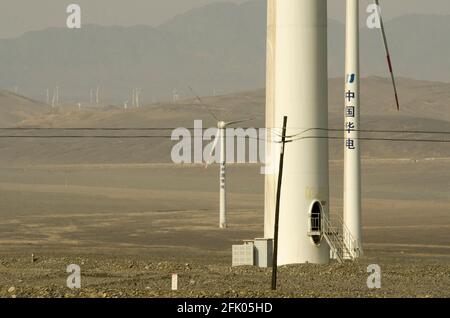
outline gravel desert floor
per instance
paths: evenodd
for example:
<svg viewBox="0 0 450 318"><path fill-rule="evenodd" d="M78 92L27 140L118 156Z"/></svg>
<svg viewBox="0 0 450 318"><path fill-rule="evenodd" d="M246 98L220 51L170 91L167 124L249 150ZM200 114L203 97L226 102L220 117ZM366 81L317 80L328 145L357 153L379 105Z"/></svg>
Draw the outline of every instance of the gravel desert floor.
<svg viewBox="0 0 450 318"><path fill-rule="evenodd" d="M365 256L357 262L335 263L326 266L304 265L282 267L279 271L279 291L270 292L271 270L248 267L231 268L231 245L263 235L263 178L257 166L231 166L229 170L229 212L230 229L218 230L217 193L217 167L157 165L68 165L12 167L1 168L0 197L0 297L284 297L450 297L450 177L448 160L409 161L405 160L365 160L364 165L364 228ZM341 213L341 161L330 163L332 213ZM367 286L367 266L374 263L381 267L382 289L371 290ZM65 283L69 275L66 270L69 264L78 264L81 270L81 290L70 290ZM179 275L178 292L171 291L171 276L174 272Z"/></svg>

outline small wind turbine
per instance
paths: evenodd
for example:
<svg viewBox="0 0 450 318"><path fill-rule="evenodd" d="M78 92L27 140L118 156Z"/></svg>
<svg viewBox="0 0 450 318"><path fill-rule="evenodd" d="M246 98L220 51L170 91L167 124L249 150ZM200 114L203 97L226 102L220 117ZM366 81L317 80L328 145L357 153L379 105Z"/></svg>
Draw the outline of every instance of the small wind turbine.
<svg viewBox="0 0 450 318"><path fill-rule="evenodd" d="M179 99L179 95L176 90L173 90L172 95L173 102L177 102Z"/></svg>
<svg viewBox="0 0 450 318"><path fill-rule="evenodd" d="M99 105L99 89L97 86L96 91L96 104Z"/></svg>
<svg viewBox="0 0 450 318"><path fill-rule="evenodd" d="M139 104L138 97L138 90L137 88L133 88L132 91L132 107L139 107L138 102Z"/></svg>
<svg viewBox="0 0 450 318"><path fill-rule="evenodd" d="M55 107L56 99L56 92L54 88L52 97L52 101L51 105L53 109Z"/></svg>
<svg viewBox="0 0 450 318"><path fill-rule="evenodd" d="M140 91L137 87L135 90L135 97L136 107L139 108L140 106Z"/></svg>
<svg viewBox="0 0 450 318"><path fill-rule="evenodd" d="M223 121L218 119L218 118L210 108L202 100L194 91L190 86L189 88L196 98L208 111L211 115L217 122L217 133L214 140L209 157L210 158L206 158L206 168L211 162L213 157L213 153L216 153L216 149L220 140L220 151L219 156L220 172L219 176L220 196L219 225L221 229L227 229L226 202L226 130L229 126L240 123L247 122L253 119L249 119L227 122Z"/></svg>
<svg viewBox="0 0 450 318"><path fill-rule="evenodd" d="M59 105L59 86L56 86L56 105Z"/></svg>

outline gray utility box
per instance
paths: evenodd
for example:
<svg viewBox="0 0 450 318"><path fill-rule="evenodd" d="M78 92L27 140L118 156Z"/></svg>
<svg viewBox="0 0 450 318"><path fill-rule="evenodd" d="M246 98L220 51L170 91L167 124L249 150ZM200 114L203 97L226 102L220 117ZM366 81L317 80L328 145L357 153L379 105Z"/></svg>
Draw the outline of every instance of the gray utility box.
<svg viewBox="0 0 450 318"><path fill-rule="evenodd" d="M232 245L232 266L256 266L262 268L272 267L273 249L273 239L268 239L263 238L259 239L251 240L244 241L244 245Z"/></svg>
<svg viewBox="0 0 450 318"><path fill-rule="evenodd" d="M232 248L232 265L233 267L240 266L253 266L254 264L254 246L253 242L246 242L245 244L241 245L233 245Z"/></svg>
<svg viewBox="0 0 450 318"><path fill-rule="evenodd" d="M273 259L273 240L271 239L262 238L258 238L254 240L255 252L255 266L262 268L272 267Z"/></svg>

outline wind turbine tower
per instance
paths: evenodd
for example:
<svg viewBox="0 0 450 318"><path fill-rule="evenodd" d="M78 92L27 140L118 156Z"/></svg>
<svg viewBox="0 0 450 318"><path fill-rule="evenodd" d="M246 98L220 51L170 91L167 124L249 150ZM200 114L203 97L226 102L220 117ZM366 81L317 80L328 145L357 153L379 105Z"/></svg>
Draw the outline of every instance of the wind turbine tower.
<svg viewBox="0 0 450 318"><path fill-rule="evenodd" d="M52 100L51 104L52 108L54 108L56 103L56 91L54 87L52 96Z"/></svg>
<svg viewBox="0 0 450 318"><path fill-rule="evenodd" d="M212 159L214 153L214 158L217 158L217 147L220 141L219 156L219 164L220 168L219 177L219 226L222 230L227 228L227 215L226 192L226 163L227 165L226 157L226 130L229 126L250 121L253 119L246 119L227 122L218 119L216 115L209 107L195 92L190 86L189 88L201 105L203 105L210 114L217 122L217 133L212 144L210 152L209 158L206 158L206 168L210 164L210 160Z"/></svg>
<svg viewBox="0 0 450 318"><path fill-rule="evenodd" d="M219 163L220 169L219 180L219 184L220 188L219 193L219 226L222 230L227 228L227 220L226 189L226 130L229 126L249 121L252 119L243 119L245 120L231 121L233 122L218 121L217 126L218 130L213 145L211 149L210 158L211 159L216 151L217 146L220 142ZM210 160L206 160L207 166L208 166ZM210 111L213 115L216 120L218 118Z"/></svg>
<svg viewBox="0 0 450 318"><path fill-rule="evenodd" d="M328 129L328 83L327 60L327 0L268 0L267 85L267 127L281 130L284 116L288 116L287 136L293 136L304 130L318 128ZM328 264L330 257L330 250L322 235L318 234L311 224L322 225L313 222L328 216L329 202L328 133L323 130L312 130L302 134L303 139L286 144L283 180L281 191L278 251L278 265L309 263ZM277 177L268 175L266 180L265 203L265 238L274 238L276 183ZM273 142L269 138L268 147L273 146Z"/></svg>
<svg viewBox="0 0 450 318"><path fill-rule="evenodd" d="M360 139L360 67L359 44L359 0L347 0L346 11L346 47L345 70L346 74L345 79L345 139L344 160L344 199L343 203L344 223L344 239L345 243L349 248L351 258L355 258L359 257L362 250L361 242L362 238L361 219L361 152L359 137Z"/></svg>
<svg viewBox="0 0 450 318"><path fill-rule="evenodd" d="M135 94L136 106L138 109L140 106L140 91L137 87L135 90Z"/></svg>
<svg viewBox="0 0 450 318"><path fill-rule="evenodd" d="M132 107L135 107L136 105L136 99L135 88L133 88L132 91L132 97L131 95L132 101Z"/></svg>
<svg viewBox="0 0 450 318"><path fill-rule="evenodd" d="M56 86L56 105L59 105L59 86Z"/></svg>

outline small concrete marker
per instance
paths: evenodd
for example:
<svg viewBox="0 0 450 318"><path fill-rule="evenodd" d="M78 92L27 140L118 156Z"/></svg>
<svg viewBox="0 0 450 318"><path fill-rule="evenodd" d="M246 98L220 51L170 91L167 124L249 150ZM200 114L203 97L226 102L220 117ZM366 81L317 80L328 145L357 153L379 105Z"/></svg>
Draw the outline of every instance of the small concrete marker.
<svg viewBox="0 0 450 318"><path fill-rule="evenodd" d="M172 291L177 291L178 289L178 275L176 274L172 274Z"/></svg>

